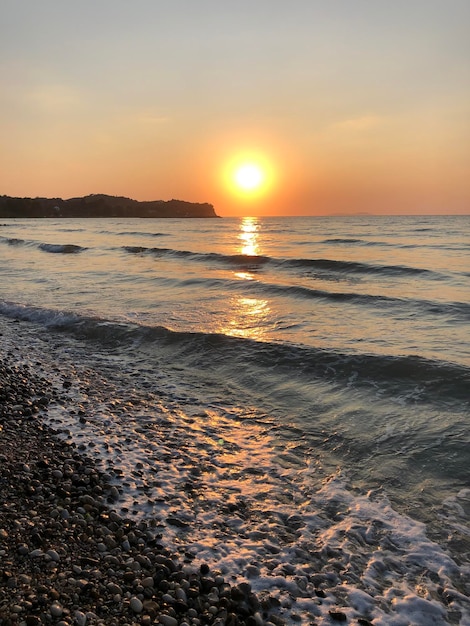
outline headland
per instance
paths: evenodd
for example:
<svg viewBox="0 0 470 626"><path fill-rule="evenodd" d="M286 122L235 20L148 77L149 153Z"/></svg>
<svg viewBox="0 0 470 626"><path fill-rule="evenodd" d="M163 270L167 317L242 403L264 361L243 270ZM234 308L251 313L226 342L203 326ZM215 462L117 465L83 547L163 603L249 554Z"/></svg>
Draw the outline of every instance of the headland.
<svg viewBox="0 0 470 626"><path fill-rule="evenodd" d="M87 196L67 199L57 198L24 198L5 196L0 196L0 218L7 218L167 218L214 218L219 217L215 212L213 205L208 203L197 203L174 199L170 200L139 201L124 197L113 196L102 194L92 194Z"/></svg>

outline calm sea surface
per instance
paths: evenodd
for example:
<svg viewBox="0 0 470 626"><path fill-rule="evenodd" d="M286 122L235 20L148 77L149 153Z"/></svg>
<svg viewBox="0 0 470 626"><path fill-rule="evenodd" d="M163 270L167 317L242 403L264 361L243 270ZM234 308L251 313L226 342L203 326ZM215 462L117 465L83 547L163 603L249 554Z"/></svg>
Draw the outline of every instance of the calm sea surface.
<svg viewBox="0 0 470 626"><path fill-rule="evenodd" d="M0 225L0 315L25 322L32 349L46 358L86 364L112 379L115 389L144 389L159 396L159 411L190 418L203 450L231 441L240 451L230 460L231 488L265 514L299 515L304 529L300 546L336 545L339 561L352 572L348 604L361 592L375 599L367 613L375 624L470 624L468 601L470 573L470 218L464 216L358 217L212 219L208 220L4 220ZM139 438L139 410L126 421L114 419L114 460L125 468L148 462L150 450ZM252 537L252 551L243 564L200 539L198 549L223 567L246 570L248 562L264 560L266 539ZM258 587L269 585L277 570L259 565ZM144 507L133 491L134 514L150 516L156 511ZM102 424L81 437L111 437ZM288 559L302 572L307 557L293 557L291 545ZM224 477L213 471L208 489L220 488ZM211 419L212 442L202 433L204 420ZM389 542L367 541L372 528ZM304 617L310 609L297 599L298 613ZM452 600L441 598L444 587L455 593ZM331 556L317 567L331 567ZM188 515L198 515L188 500ZM277 536L274 526L269 531L271 541ZM68 429L78 437L74 423Z"/></svg>

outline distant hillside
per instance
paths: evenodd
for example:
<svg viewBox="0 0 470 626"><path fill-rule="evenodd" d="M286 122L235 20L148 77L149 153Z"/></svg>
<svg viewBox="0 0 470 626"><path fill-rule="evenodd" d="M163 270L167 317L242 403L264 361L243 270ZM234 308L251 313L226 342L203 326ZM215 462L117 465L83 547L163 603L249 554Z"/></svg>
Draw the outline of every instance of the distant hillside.
<svg viewBox="0 0 470 626"><path fill-rule="evenodd" d="M129 198L111 196L100 194L95 194L87 196L64 200L60 198L17 198L6 196L0 196L0 218L55 218L59 217L76 218L120 218L131 217L154 218L212 218L217 217L213 205L206 203L195 203L179 200L174 200L165 201L161 200L140 202Z"/></svg>

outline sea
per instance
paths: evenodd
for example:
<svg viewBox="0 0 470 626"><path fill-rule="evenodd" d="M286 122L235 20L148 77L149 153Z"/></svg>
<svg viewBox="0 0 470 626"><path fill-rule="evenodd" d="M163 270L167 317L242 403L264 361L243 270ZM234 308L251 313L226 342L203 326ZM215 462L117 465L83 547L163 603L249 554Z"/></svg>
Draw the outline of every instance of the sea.
<svg viewBox="0 0 470 626"><path fill-rule="evenodd" d="M69 395L70 404L51 406L44 417L65 439L93 457L117 488L116 512L145 521L192 566L205 562L232 581L246 581L289 624L347 623L380 626L470 625L470 216L357 216L189 219L0 219L0 317L4 327L0 343L6 351L20 340L24 361L51 378Z"/></svg>

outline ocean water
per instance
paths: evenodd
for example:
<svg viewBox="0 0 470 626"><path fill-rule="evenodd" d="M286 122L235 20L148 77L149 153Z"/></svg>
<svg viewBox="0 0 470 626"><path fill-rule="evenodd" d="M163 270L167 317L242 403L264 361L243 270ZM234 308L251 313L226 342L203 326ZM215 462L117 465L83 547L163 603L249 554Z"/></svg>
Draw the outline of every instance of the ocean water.
<svg viewBox="0 0 470 626"><path fill-rule="evenodd" d="M162 536L195 563L206 561L226 575L249 581L255 591L277 597L279 614L292 623L331 624L330 610L342 610L351 624L361 617L377 625L470 624L470 218L466 216L335 217L180 220L3 220L0 226L0 313L6 325L1 339L4 351L21 336L27 359L60 381L73 380L69 393L76 411L52 406L47 419L109 472L121 495L115 509L136 519L149 519Z"/></svg>

